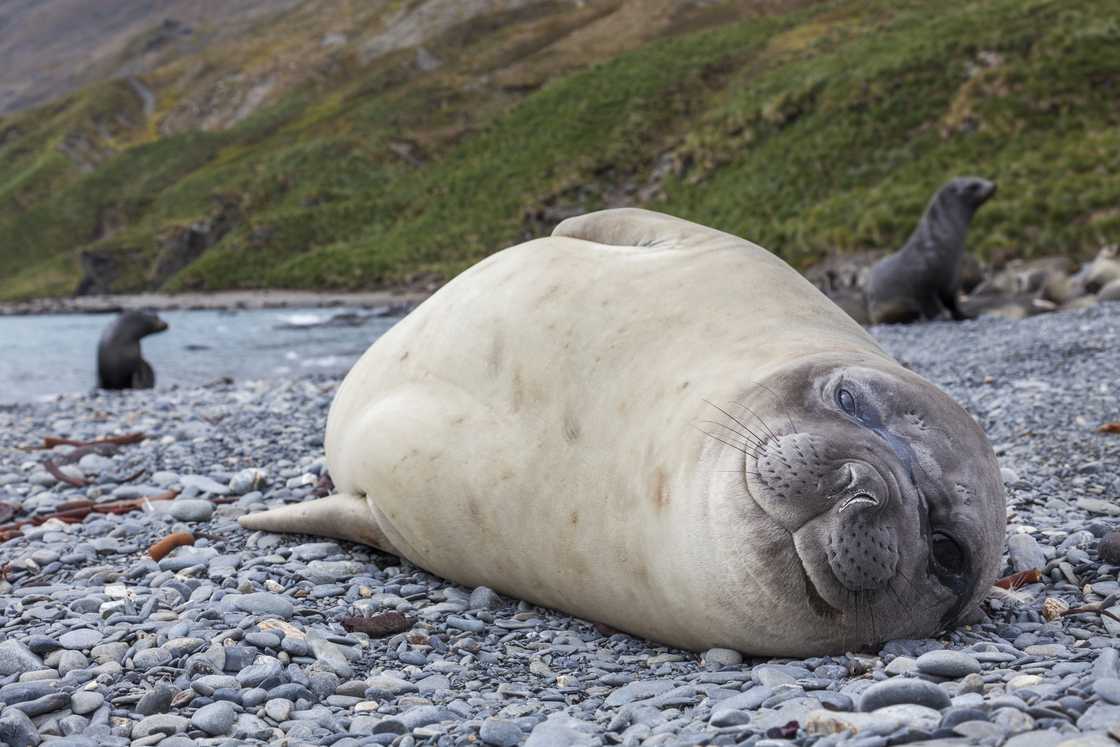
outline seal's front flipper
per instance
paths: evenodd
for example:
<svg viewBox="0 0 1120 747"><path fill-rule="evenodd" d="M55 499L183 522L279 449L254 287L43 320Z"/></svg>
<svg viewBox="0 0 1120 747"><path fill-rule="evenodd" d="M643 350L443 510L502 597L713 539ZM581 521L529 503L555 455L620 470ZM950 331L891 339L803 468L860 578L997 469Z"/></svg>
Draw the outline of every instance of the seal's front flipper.
<svg viewBox="0 0 1120 747"><path fill-rule="evenodd" d="M345 540L374 547L384 552L400 556L378 525L365 499L356 495L341 493L318 499L284 506L266 511L247 514L238 519L242 527L253 530L286 533L301 533Z"/></svg>

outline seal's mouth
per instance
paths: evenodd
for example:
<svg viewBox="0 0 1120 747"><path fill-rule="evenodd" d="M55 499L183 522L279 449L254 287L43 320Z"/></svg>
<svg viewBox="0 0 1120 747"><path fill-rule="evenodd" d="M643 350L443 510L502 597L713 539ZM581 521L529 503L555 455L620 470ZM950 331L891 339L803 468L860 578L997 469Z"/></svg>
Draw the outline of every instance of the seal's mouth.
<svg viewBox="0 0 1120 747"><path fill-rule="evenodd" d="M867 493L858 493L842 501L837 512L842 513L847 509L854 506L864 505L875 506L879 505L879 500Z"/></svg>

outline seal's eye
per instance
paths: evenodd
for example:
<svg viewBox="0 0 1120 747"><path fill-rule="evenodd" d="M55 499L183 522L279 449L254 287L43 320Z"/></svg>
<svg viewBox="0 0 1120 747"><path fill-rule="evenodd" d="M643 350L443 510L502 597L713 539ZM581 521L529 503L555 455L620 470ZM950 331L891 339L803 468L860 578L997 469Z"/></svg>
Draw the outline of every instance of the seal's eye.
<svg viewBox="0 0 1120 747"><path fill-rule="evenodd" d="M844 388L840 388L837 392L836 397L838 403L841 409L846 413L854 417L857 415L855 397L850 391Z"/></svg>
<svg viewBox="0 0 1120 747"><path fill-rule="evenodd" d="M952 575L958 575L965 570L965 559L964 552L958 543L950 536L942 532L935 532L932 537L932 550L933 560L940 569Z"/></svg>

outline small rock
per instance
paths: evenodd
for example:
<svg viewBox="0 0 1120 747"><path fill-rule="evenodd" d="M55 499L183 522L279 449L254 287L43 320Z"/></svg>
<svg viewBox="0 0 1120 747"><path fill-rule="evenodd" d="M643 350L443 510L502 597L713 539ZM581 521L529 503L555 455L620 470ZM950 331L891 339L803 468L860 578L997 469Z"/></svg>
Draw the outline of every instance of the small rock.
<svg viewBox="0 0 1120 747"><path fill-rule="evenodd" d="M294 606L289 600L282 596L268 592L254 592L238 596L234 601L234 605L237 609L256 615L267 615L287 620L291 618L294 613Z"/></svg>
<svg viewBox="0 0 1120 747"><path fill-rule="evenodd" d="M228 487L231 493L237 495L242 495L261 488L265 485L267 478L267 473L263 470L255 468L248 468L240 471L231 477Z"/></svg>
<svg viewBox="0 0 1120 747"><path fill-rule="evenodd" d="M1045 555L1040 545L1031 535L1024 533L1012 534L1008 539L1008 548L1011 564L1014 570L1019 572L1035 569L1042 569L1046 564Z"/></svg>
<svg viewBox="0 0 1120 747"><path fill-rule="evenodd" d="M181 716L170 714L157 714L146 717L133 726L131 736L133 740L142 739L155 734L161 734L170 735L185 732L190 724L190 720Z"/></svg>
<svg viewBox="0 0 1120 747"><path fill-rule="evenodd" d="M20 641L10 639L0 643L0 676L6 676L40 669L44 666L42 660Z"/></svg>
<svg viewBox="0 0 1120 747"><path fill-rule="evenodd" d="M959 679L969 674L978 673L982 670L979 662L973 657L965 653L951 650L929 651L919 656L916 662L917 669L922 673L944 678Z"/></svg>
<svg viewBox="0 0 1120 747"><path fill-rule="evenodd" d="M178 692L177 688L165 681L158 681L147 690L135 707L136 712L146 716L169 712L172 701Z"/></svg>
<svg viewBox="0 0 1120 747"><path fill-rule="evenodd" d="M1120 705L1120 679L1116 678L1099 678L1093 684L1093 692L1109 703L1116 705Z"/></svg>
<svg viewBox="0 0 1120 747"><path fill-rule="evenodd" d="M200 493L208 493L218 495L226 495L230 493L229 487L221 484L208 477L197 475L180 475L180 481L183 486L196 488Z"/></svg>
<svg viewBox="0 0 1120 747"><path fill-rule="evenodd" d="M951 703L948 693L936 684L922 680L895 677L876 683L863 691L860 701L860 711L865 712L872 712L888 706L899 704L916 704L939 710L949 707Z"/></svg>
<svg viewBox="0 0 1120 747"><path fill-rule="evenodd" d="M469 610L498 609L503 605L500 596L490 588L485 586L479 586L474 589L470 596L468 606Z"/></svg>
<svg viewBox="0 0 1120 747"><path fill-rule="evenodd" d="M1099 702L1090 706L1077 720L1077 727L1083 731L1106 730L1120 721L1120 705Z"/></svg>
<svg viewBox="0 0 1120 747"><path fill-rule="evenodd" d="M736 666L742 664L743 658L739 652L725 648L711 648L702 655L702 663L717 666L715 667Z"/></svg>
<svg viewBox="0 0 1120 747"><path fill-rule="evenodd" d="M202 522L209 521L215 509L215 505L206 500L194 499L179 499L169 502L167 509L167 513L178 521L187 522Z"/></svg>
<svg viewBox="0 0 1120 747"><path fill-rule="evenodd" d="M521 728L514 722L499 718L489 718L484 720L480 729L479 736L483 743L497 747L513 747L519 744L523 736Z"/></svg>
<svg viewBox="0 0 1120 747"><path fill-rule="evenodd" d="M0 718L0 743L9 747L33 747L40 744L41 740L37 729L32 721L23 711L13 708L6 708Z"/></svg>
<svg viewBox="0 0 1120 747"><path fill-rule="evenodd" d="M1097 547L1098 558L1103 562L1113 565L1120 566L1120 531L1110 531L1101 538Z"/></svg>
<svg viewBox="0 0 1120 747"><path fill-rule="evenodd" d="M237 714L232 703L225 701L217 701L199 708L190 719L190 725L213 736L225 735L231 730L237 718Z"/></svg>
<svg viewBox="0 0 1120 747"><path fill-rule="evenodd" d="M99 631L85 628L79 628L62 634L58 639L64 648L75 650L89 650L102 641L103 636Z"/></svg>

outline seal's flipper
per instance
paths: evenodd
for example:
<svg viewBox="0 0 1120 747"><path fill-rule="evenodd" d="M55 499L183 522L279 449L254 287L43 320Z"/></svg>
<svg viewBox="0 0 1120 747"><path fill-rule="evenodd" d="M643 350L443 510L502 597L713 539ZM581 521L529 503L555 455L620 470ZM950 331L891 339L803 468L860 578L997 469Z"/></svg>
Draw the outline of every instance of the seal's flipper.
<svg viewBox="0 0 1120 747"><path fill-rule="evenodd" d="M378 525L365 499L356 495L340 493L318 499L280 507L266 511L247 514L238 519L241 526L248 529L273 532L310 534L349 541L374 547L384 552L400 556Z"/></svg>

